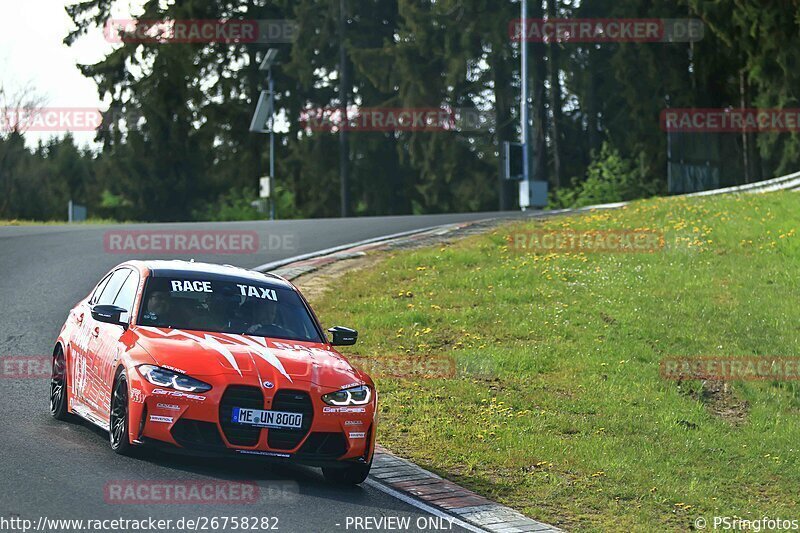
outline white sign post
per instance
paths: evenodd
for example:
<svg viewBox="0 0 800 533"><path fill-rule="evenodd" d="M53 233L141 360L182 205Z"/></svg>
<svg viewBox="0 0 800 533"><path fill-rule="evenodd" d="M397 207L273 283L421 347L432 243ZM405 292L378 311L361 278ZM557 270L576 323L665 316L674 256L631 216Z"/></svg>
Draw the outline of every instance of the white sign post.
<svg viewBox="0 0 800 533"><path fill-rule="evenodd" d="M259 181L260 185L260 198L270 198L271 186L271 177L267 176L265 177L261 177Z"/></svg>

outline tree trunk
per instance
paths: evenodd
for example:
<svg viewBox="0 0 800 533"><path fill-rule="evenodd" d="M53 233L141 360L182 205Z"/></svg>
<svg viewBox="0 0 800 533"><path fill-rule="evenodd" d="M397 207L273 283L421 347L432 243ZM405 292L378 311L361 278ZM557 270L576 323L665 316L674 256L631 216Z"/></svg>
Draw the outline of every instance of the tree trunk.
<svg viewBox="0 0 800 533"><path fill-rule="evenodd" d="M339 9L339 91L339 98L341 109L341 125L339 133L340 192L341 206L340 204L341 217L347 217L349 213L349 150L347 109L350 90L350 82L345 43L345 31L346 23L345 0L340 0Z"/></svg>
<svg viewBox="0 0 800 533"><path fill-rule="evenodd" d="M561 121L561 93L560 70L559 55L560 49L558 43L550 43L548 46L549 55L548 60L549 90L551 151L553 167L553 183L555 188L559 188L563 186L561 168L560 145L560 134L559 129ZM557 18L558 14L558 0L547 0L548 14L549 18Z"/></svg>

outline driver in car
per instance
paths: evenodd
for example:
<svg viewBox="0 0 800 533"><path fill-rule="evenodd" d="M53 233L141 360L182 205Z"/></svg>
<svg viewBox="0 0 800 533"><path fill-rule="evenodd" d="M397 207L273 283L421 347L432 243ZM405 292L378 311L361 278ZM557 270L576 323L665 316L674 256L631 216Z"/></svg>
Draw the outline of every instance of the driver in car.
<svg viewBox="0 0 800 533"><path fill-rule="evenodd" d="M263 336L277 336L285 330L277 324L278 312L278 306L277 302L267 301L260 301L255 307L254 312L253 323L246 331L247 334Z"/></svg>
<svg viewBox="0 0 800 533"><path fill-rule="evenodd" d="M143 324L164 325L170 325L174 318L172 311L172 303L169 295L165 292L158 291L152 294L148 300L143 317Z"/></svg>

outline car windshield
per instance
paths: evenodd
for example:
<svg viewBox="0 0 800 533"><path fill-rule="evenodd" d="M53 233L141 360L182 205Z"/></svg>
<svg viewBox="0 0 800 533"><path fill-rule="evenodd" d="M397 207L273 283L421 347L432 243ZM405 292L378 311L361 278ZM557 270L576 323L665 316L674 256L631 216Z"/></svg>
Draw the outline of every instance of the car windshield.
<svg viewBox="0 0 800 533"><path fill-rule="evenodd" d="M138 322L141 326L148 326L239 334L314 342L322 342L313 320L303 301L294 290L246 281L227 281L158 277L151 277L147 283Z"/></svg>

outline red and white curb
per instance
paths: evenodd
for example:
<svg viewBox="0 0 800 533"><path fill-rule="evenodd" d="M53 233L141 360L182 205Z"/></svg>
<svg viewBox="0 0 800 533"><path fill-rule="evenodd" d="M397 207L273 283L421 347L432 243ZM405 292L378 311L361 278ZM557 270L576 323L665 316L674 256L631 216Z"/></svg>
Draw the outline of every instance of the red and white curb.
<svg viewBox="0 0 800 533"><path fill-rule="evenodd" d="M348 244L261 265L252 269L261 272L269 272L290 280L335 262L356 257L363 256L366 252L385 249L393 245L410 243L431 237L440 236L465 227L473 225L486 220L449 224L388 235Z"/></svg>
<svg viewBox="0 0 800 533"><path fill-rule="evenodd" d="M471 531L487 531L497 533L555 532L562 531L556 527L533 520L510 508L497 503L442 478L405 459L396 456L381 446L377 446L369 481L370 485L381 490L386 487L392 491L384 490L395 496L402 495L400 499L418 507L413 500L424 505L423 509L436 515L453 519L453 523Z"/></svg>
<svg viewBox="0 0 800 533"><path fill-rule="evenodd" d="M510 508L492 501L426 470L407 460L399 457L377 445L370 476L366 484L430 514L446 519L455 525L472 532L515 533L542 532L557 532L561 530L553 526L536 521ZM368 251L381 250L393 246L409 244L430 237L440 236L473 225L479 221L451 224L372 239L260 266L254 270L273 273L290 280L335 262L364 255Z"/></svg>

